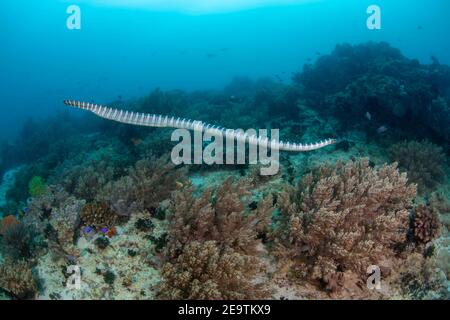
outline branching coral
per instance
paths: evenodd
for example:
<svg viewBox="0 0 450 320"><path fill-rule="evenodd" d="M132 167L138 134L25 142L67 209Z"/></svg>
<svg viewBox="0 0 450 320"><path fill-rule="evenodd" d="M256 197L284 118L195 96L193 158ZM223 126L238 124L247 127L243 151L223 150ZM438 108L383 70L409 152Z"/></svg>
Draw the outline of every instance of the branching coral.
<svg viewBox="0 0 450 320"><path fill-rule="evenodd" d="M164 279L160 292L164 298L193 299L247 299L264 297L268 294L267 290L253 281L256 274L260 272L262 263L256 256L258 241L258 232L262 232L269 222L272 209L272 198L267 196L252 212L247 207L249 193L244 183L234 183L229 178L216 191L207 190L196 199L193 188L189 186L174 194L171 203L169 222L169 238L167 246L164 252L165 264L162 272Z"/></svg>
<svg viewBox="0 0 450 320"><path fill-rule="evenodd" d="M260 285L251 282L259 270L254 266L259 264L255 257L240 254L229 248L222 248L213 241L207 241L203 243L195 241L188 244L180 255L171 263L165 264L162 270L162 275L165 280L160 290L160 298L167 299L255 299L267 297L267 291Z"/></svg>
<svg viewBox="0 0 450 320"><path fill-rule="evenodd" d="M27 262L23 260L17 261L6 260L0 267L0 287L7 291L9 293L20 299L32 298L32 297L37 291L37 284L35 279L33 276L31 265Z"/></svg>
<svg viewBox="0 0 450 320"><path fill-rule="evenodd" d="M427 243L434 239L439 234L440 224L438 216L434 209L431 206L420 205L414 209L413 224L414 237L418 242Z"/></svg>
<svg viewBox="0 0 450 320"><path fill-rule="evenodd" d="M123 145L119 142L115 140L109 140L108 145L89 152L83 153L65 162L58 166L49 180L49 184L62 185L67 192L76 197L88 201L93 201L98 193L108 182L112 181L123 174L124 169L128 164L129 158L123 150Z"/></svg>
<svg viewBox="0 0 450 320"><path fill-rule="evenodd" d="M169 233L175 235L169 239L168 247L172 256L181 250L190 241L215 241L219 244L246 254L252 254L256 251L256 247L259 242L257 238L258 232L263 230L268 224L273 210L271 196L264 199L252 212L246 207L249 202L249 193L244 183L233 183L232 179L228 179L215 191L207 190L198 198L193 197L193 187L188 187L176 193L171 200L171 210Z"/></svg>
<svg viewBox="0 0 450 320"><path fill-rule="evenodd" d="M339 162L333 167L325 165L302 178L297 188L289 188L278 197L281 215L273 235L278 246L278 254L296 261L295 269L300 270L299 275L326 282L327 279L340 279L335 274L339 272L351 271L364 276L367 267L373 264L379 264L382 259L394 255L393 249L395 245L406 241L408 226L408 211L416 194L415 185L408 185L406 174L400 174L394 164L375 169L370 168L368 158L344 164Z"/></svg>
<svg viewBox="0 0 450 320"><path fill-rule="evenodd" d="M170 193L177 189L177 181L183 181L182 177L184 172L182 169L176 169L174 164L169 161L166 156L157 159L151 158L138 161L134 168L130 169L129 175L121 178L117 181L108 183L102 190L96 200L107 202L113 209L118 214L122 216L130 216L134 211L145 210L151 211L158 207L160 202L170 197Z"/></svg>
<svg viewBox="0 0 450 320"><path fill-rule="evenodd" d="M444 174L443 166L445 162L445 156L441 148L428 141L416 142L418 141L405 141L394 145L389 150L391 160L398 162L399 168L407 171L409 180L418 184L418 190L422 193L431 189L432 189L441 181Z"/></svg>
<svg viewBox="0 0 450 320"><path fill-rule="evenodd" d="M6 255L14 260L27 259L31 258L36 245L34 237L34 231L32 227L24 224L25 223L15 223L10 225L3 231L2 246Z"/></svg>
<svg viewBox="0 0 450 320"><path fill-rule="evenodd" d="M60 178L63 186L64 186L65 190L77 197L89 201L94 200L95 196L99 191L105 185L110 181L114 179L115 169L104 161L92 162L77 166L73 166L64 172L64 176Z"/></svg>

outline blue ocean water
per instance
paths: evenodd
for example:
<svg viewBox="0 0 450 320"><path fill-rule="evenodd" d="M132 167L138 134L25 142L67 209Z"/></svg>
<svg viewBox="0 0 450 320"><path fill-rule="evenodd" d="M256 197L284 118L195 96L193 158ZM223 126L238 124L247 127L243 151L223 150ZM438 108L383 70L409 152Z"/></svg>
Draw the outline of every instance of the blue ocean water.
<svg viewBox="0 0 450 320"><path fill-rule="evenodd" d="M379 0L267 1L263 0L223 1L125 1L115 0L55 1L5 0L0 2L0 102L0 137L12 138L25 118L46 116L62 109L61 100L69 98L106 103L120 96L127 99L144 95L155 88L191 90L223 88L234 76L258 77L267 75L288 83L291 79L291 73L299 71L304 63L332 50L336 44L346 42L354 44L369 41L387 41L410 58L416 58L425 63L430 63L430 56L435 56L443 63L450 63L450 44L447 38L450 27L448 12L450 5L447 0ZM367 7L373 4L380 6L382 13L382 30L370 30L366 27ZM65 24L69 16L65 10L72 4L79 5L81 12L81 30L69 30Z"/></svg>

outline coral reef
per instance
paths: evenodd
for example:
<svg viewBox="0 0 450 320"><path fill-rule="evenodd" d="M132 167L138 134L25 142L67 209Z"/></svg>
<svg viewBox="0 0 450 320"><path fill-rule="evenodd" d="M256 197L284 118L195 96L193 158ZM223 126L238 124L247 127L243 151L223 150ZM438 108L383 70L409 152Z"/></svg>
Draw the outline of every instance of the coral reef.
<svg viewBox="0 0 450 320"><path fill-rule="evenodd" d="M171 192L177 189L177 182L183 181L184 170L176 170L175 165L165 156L158 159L154 158L150 158L139 160L127 175L114 182L109 182L101 191L97 197L97 201L103 201L109 204L116 213L121 216L128 217L134 212L143 210L152 211L158 207L160 202L170 197Z"/></svg>
<svg viewBox="0 0 450 320"><path fill-rule="evenodd" d="M248 299L268 296L268 291L260 284L255 283L255 277L260 271L263 265L256 255L260 241L257 233L264 231L269 222L270 216L273 210L271 197L262 201L252 212L248 212L245 199L249 194L244 183L233 183L232 179L227 179L216 191L207 190L198 198L193 197L193 188L188 186L174 194L171 202L168 231L171 236L164 252L165 263L162 268L163 283L159 291L161 296L165 298L194 299Z"/></svg>
<svg viewBox="0 0 450 320"><path fill-rule="evenodd" d="M1 247L6 256L10 257L14 260L29 259L33 257L36 244L35 233L32 227L23 223L11 223L2 231Z"/></svg>
<svg viewBox="0 0 450 320"><path fill-rule="evenodd" d="M115 167L109 163L103 160L98 161L94 160L81 165L72 166L68 169L63 171L64 178L61 183L67 192L79 198L89 201L93 201L97 192L110 181L114 179L115 173Z"/></svg>
<svg viewBox="0 0 450 320"><path fill-rule="evenodd" d="M37 291L37 283L33 275L32 270L30 263L24 260L16 261L7 260L2 264L0 266L0 288L2 288L12 295L16 298L20 299L24 299L33 298Z"/></svg>
<svg viewBox="0 0 450 320"><path fill-rule="evenodd" d="M15 185L15 175L18 170L20 170L20 168L16 168L5 172L1 180L0 189L0 210L4 207L7 205L7 194L10 189ZM0 211L0 216L1 214L2 216L1 211Z"/></svg>
<svg viewBox="0 0 450 320"><path fill-rule="evenodd" d="M113 227L118 219L116 214L109 206L109 205L103 202L95 202L91 203L88 203L83 206L81 210L80 217L85 226L92 226L98 228L99 230L104 227Z"/></svg>
<svg viewBox="0 0 450 320"><path fill-rule="evenodd" d="M431 138L436 136L448 142L448 107L448 90L450 82L450 72L448 66L437 63L422 66L418 60L405 58L398 49L392 47L386 42L375 43L370 42L356 45L344 44L337 45L331 55L323 55L313 64L306 64L301 72L294 75L294 81L303 87L302 97L311 105L315 105L321 113L333 113L335 117L339 119L340 130L344 131L352 127L358 127L372 136L376 135L375 129L383 125L387 125L393 128L402 135L419 136ZM369 112L371 121L363 123L364 115Z"/></svg>
<svg viewBox="0 0 450 320"><path fill-rule="evenodd" d="M30 196L29 191L29 184L33 176L44 176L48 174L45 168L38 164L30 164L28 165L22 165L10 172L14 176L11 176L10 184L6 186L9 188L5 190L6 198L2 211L9 214L18 214L21 208L25 206Z"/></svg>
<svg viewBox="0 0 450 320"><path fill-rule="evenodd" d="M19 222L16 217L12 215L10 215L3 217L3 218L0 222L0 235L5 235L8 230L9 229L14 227L18 225L19 223Z"/></svg>
<svg viewBox="0 0 450 320"><path fill-rule="evenodd" d="M91 137L93 145L89 151L81 153L60 163L57 167L52 170L50 176L47 180L49 185L59 185L63 187L65 191L78 198L89 202L93 201L98 193L107 183L116 179L124 174L125 169L133 160L127 152L127 150L117 139L103 140L99 141ZM79 138L84 140L84 137Z"/></svg>
<svg viewBox="0 0 450 320"><path fill-rule="evenodd" d="M72 202L57 210L53 210L51 215L50 224L55 231L57 238L57 242L66 253L70 253L72 255L76 255L78 251L74 248L74 244L76 240L76 231L80 224L80 218L82 217L82 213L85 207L85 200L77 200L73 199Z"/></svg>
<svg viewBox="0 0 450 320"><path fill-rule="evenodd" d="M447 160L449 145L450 68L434 59L430 65L406 57L386 43L365 43L358 45L341 44L330 54L318 55L315 62L306 64L289 84L269 78L255 79L238 77L222 90L189 92L155 90L147 96L133 100L113 100L111 105L135 117L113 116L118 120L144 123L134 112L173 115L232 128L279 128L282 141L313 141L326 137L338 139L336 146L305 153L280 152L279 173L273 176L260 176L260 165L217 165L175 166L168 157L173 146L170 129L128 125L104 120L86 113L74 118L71 112L25 123L16 141L0 142L0 172L3 176L0 187L0 290L6 298L69 299L367 299L449 299L450 277L450 176ZM381 268L382 290L369 290L366 285L367 267L374 264ZM73 265L80 266L81 288L74 290L67 286ZM92 104L72 103L110 118L114 113ZM158 119L148 117L151 124L173 124L174 118ZM179 119L178 125L192 126L191 122Z"/></svg>
<svg viewBox="0 0 450 320"><path fill-rule="evenodd" d="M202 242L194 241L186 245L182 253L171 263L166 263L162 269L162 274L164 281L159 291L159 297L165 299L241 299L258 299L266 297L268 293L262 286L252 283L252 279L257 273L258 269L254 266L258 264L254 257L240 254L229 248L222 248L213 241Z"/></svg>
<svg viewBox="0 0 450 320"><path fill-rule="evenodd" d="M423 243L427 243L431 241L439 235L440 224L438 216L434 209L431 206L420 205L415 208L413 218L413 229L415 240Z"/></svg>
<svg viewBox="0 0 450 320"><path fill-rule="evenodd" d="M110 243L109 239L103 236L99 236L95 241L95 245L96 244L98 248L103 249L107 248Z"/></svg>
<svg viewBox="0 0 450 320"><path fill-rule="evenodd" d="M422 255L418 253L411 253L394 268L398 271L397 279L396 282L404 296L414 300L421 299L432 300L439 299L448 300L449 296L449 292L447 288L446 277L438 267L436 259L423 259Z"/></svg>
<svg viewBox="0 0 450 320"><path fill-rule="evenodd" d="M450 101L445 99L441 95L431 102L428 110L430 119L430 125L432 126L433 130L437 132L441 132L444 138L448 141L450 140L450 129L448 123L450 123Z"/></svg>
<svg viewBox="0 0 450 320"><path fill-rule="evenodd" d="M289 188L277 198L281 214L273 234L276 244L276 255L296 261L293 269L299 277L316 279L325 282L331 288L339 284L339 273L349 271L364 276L368 266L382 263L383 259L394 256L396 246L405 242L408 228L408 211L416 194L416 186L408 184L406 174L399 174L395 164L376 169L370 168L368 158L344 164L338 162L334 167L326 165L303 177L297 188Z"/></svg>
<svg viewBox="0 0 450 320"><path fill-rule="evenodd" d="M66 286L67 280L67 266L74 264L64 259L56 259L53 251L47 253L40 258L36 267L40 277L45 281L42 290L39 294L40 299L68 299L72 300L89 299L154 299L156 285L160 280L159 272L156 268L156 258L151 254L154 244L148 237L149 233L143 233L138 231L135 226L137 220L146 217L146 213L136 213L128 222L117 227L117 235L111 238L107 238L103 235L94 235L81 233L75 244L80 253L75 262L80 268L82 278L80 290L72 290ZM160 233L164 232L160 222L154 220L154 229L150 234L158 238ZM108 242L107 246L97 247L100 241ZM131 250L134 254L130 255Z"/></svg>
<svg viewBox="0 0 450 320"><path fill-rule="evenodd" d="M250 211L247 205L251 202L248 189L243 181L235 182L230 178L214 191L207 190L198 198L193 196L194 189L189 186L175 193L171 201L169 224L169 234L176 235L169 239L168 248L169 256L177 255L189 242L196 241L202 242L207 241L214 241L218 244L246 254L253 254L256 250L259 242L258 232L265 230L270 221L271 214L273 210L271 197L268 197L260 202L254 210Z"/></svg>
<svg viewBox="0 0 450 320"><path fill-rule="evenodd" d="M389 150L389 154L392 161L398 162L399 168L408 172L408 177L410 181L418 184L418 191L421 193L431 190L443 179L445 158L442 148L428 141L416 142L418 141L405 141L393 145Z"/></svg>
<svg viewBox="0 0 450 320"><path fill-rule="evenodd" d="M32 197L36 197L45 193L46 185L42 177L36 176L34 176L30 181L28 187L30 196Z"/></svg>

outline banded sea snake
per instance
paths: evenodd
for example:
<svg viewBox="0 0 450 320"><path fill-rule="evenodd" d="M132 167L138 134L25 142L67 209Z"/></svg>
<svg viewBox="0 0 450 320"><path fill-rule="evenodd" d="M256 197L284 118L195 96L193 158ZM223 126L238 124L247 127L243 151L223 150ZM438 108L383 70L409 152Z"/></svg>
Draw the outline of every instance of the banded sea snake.
<svg viewBox="0 0 450 320"><path fill-rule="evenodd" d="M311 144L304 144L278 141L274 139L270 140L266 137L251 135L239 130L228 129L204 123L203 122L160 115L140 113L130 111L126 111L95 104L71 100L64 100L65 105L78 108L89 111L100 117L122 123L141 126L158 127L168 127L172 128L193 130L211 134L223 134L228 138L230 138L253 145L263 146L267 148L277 149L283 151L301 152L319 149L336 143L336 139L329 139Z"/></svg>

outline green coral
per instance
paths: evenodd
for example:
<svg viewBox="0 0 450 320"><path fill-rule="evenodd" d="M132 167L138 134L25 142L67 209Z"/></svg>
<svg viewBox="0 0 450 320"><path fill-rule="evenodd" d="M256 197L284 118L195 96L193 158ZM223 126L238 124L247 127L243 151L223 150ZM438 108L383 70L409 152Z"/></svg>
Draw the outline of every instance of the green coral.
<svg viewBox="0 0 450 320"><path fill-rule="evenodd" d="M34 176L30 181L28 187L29 192L30 196L35 197L39 196L45 193L46 189L46 185L44 180L42 177L38 176Z"/></svg>

